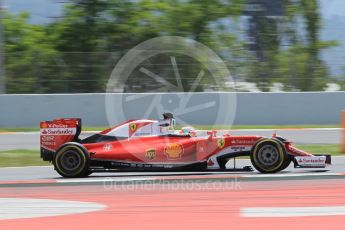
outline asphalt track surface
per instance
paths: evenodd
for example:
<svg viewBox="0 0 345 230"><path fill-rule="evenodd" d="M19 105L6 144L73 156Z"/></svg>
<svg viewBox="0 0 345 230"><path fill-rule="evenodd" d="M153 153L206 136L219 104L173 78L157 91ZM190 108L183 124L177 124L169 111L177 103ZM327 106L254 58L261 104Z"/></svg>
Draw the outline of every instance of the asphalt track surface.
<svg viewBox="0 0 345 230"><path fill-rule="evenodd" d="M287 129L277 130L276 129L277 135L284 137L292 141L297 144L339 144L341 139L341 133L342 129L338 128L318 128L314 129L312 128L310 129ZM0 133L0 151L9 150L22 149L39 150L39 132L19 132L17 133ZM275 130L234 130L230 131L223 131L219 132L220 135L224 133L229 133L235 135L249 135L272 136ZM83 132L80 138L84 138L93 134L92 132Z"/></svg>
<svg viewBox="0 0 345 230"><path fill-rule="evenodd" d="M283 172L269 175L252 172L210 171L204 172L116 172L94 173L89 178L73 179L63 179L50 167L24 167L0 168L0 230L15 229L96 229L168 229L222 229L226 228L237 229L277 229L281 230L320 229L344 229L345 223L345 157L333 157L331 166L324 170L294 169L292 165ZM317 130L291 130L277 131L280 135L304 144L317 143L339 143L340 129ZM0 149L38 149L38 133L28 134L0 134ZM273 131L240 131L235 134L271 135ZM242 159L236 162L237 167L250 166L250 160ZM232 166L233 162L229 162L228 167Z"/></svg>

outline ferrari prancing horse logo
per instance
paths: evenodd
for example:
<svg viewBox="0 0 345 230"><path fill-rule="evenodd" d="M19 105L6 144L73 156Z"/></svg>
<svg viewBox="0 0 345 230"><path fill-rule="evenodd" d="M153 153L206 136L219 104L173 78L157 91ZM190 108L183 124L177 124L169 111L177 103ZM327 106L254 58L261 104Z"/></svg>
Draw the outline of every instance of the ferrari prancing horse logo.
<svg viewBox="0 0 345 230"><path fill-rule="evenodd" d="M221 138L217 140L217 144L219 148L223 148L225 145L225 139L223 138Z"/></svg>
<svg viewBox="0 0 345 230"><path fill-rule="evenodd" d="M134 132L136 130L137 126L135 123L131 123L129 126L131 131Z"/></svg>

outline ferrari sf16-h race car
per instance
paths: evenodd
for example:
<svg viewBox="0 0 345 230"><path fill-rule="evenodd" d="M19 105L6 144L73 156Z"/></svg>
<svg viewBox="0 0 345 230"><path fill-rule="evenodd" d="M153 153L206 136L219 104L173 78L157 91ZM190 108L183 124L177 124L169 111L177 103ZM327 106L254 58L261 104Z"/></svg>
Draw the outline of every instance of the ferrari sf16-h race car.
<svg viewBox="0 0 345 230"><path fill-rule="evenodd" d="M231 132L221 135L217 135L217 131L204 131L205 135L201 135L191 127L185 127L180 130L174 130L174 119L172 113L164 113L164 120L130 120L83 139L79 138L82 126L81 119L76 118L62 119L56 119L52 121L45 121L40 123L40 134L41 156L42 160L52 162L56 171L64 177L85 177L96 171L147 170L147 171L162 170L229 170L226 165L230 159L242 156L249 156L252 164L256 170L262 173L275 173L286 169L292 161L296 168L322 168L331 163L331 155L315 155L296 148L287 139L274 135L270 137L254 136L239 136L231 135Z"/></svg>

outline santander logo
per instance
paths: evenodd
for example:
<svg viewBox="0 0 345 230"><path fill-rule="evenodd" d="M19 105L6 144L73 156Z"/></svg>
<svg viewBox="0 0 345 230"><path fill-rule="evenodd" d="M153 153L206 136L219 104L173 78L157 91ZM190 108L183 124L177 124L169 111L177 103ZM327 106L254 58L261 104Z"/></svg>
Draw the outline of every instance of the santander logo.
<svg viewBox="0 0 345 230"><path fill-rule="evenodd" d="M41 129L41 134L44 135L74 135L76 133L76 129L70 128L50 128L46 129Z"/></svg>
<svg viewBox="0 0 345 230"><path fill-rule="evenodd" d="M297 161L300 163L323 163L325 160L322 158L317 158L317 159L309 157L305 157L301 158Z"/></svg>
<svg viewBox="0 0 345 230"><path fill-rule="evenodd" d="M295 157L295 158L300 166L320 166L324 167L325 166L325 162L326 160L324 156L307 156L303 157Z"/></svg>

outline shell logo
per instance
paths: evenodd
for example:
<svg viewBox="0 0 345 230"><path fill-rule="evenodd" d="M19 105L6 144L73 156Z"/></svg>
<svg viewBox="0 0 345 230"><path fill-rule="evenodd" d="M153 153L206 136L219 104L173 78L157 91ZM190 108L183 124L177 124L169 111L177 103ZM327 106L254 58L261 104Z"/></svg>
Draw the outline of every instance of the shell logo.
<svg viewBox="0 0 345 230"><path fill-rule="evenodd" d="M167 157L169 160L173 160L180 159L182 155L184 150L182 145L179 143L169 143L165 148L165 153Z"/></svg>

